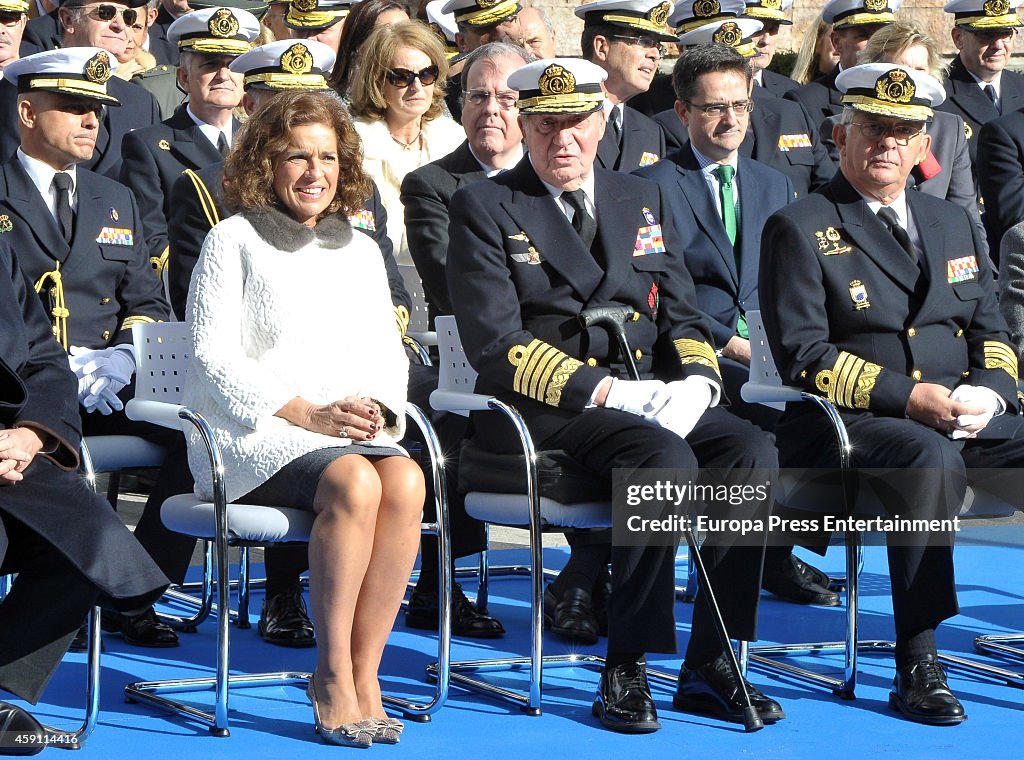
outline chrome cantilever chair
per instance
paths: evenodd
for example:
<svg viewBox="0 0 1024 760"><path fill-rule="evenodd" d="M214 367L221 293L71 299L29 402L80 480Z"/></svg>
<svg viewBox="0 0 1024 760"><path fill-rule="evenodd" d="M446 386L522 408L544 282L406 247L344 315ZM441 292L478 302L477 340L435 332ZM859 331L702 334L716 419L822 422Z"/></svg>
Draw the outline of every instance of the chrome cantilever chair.
<svg viewBox="0 0 1024 760"><path fill-rule="evenodd" d="M858 650L891 649L893 642L858 641L858 576L862 561L862 545L860 533L845 532L846 560L846 618L845 635L843 641L751 646L743 642L740 646L740 660L764 669L780 671L790 676L819 685L824 685L843 698L853 698L856 686ZM744 402L765 404L781 411L786 403L809 402L816 404L830 421L838 444L845 505L848 511L852 504L849 475L851 446L845 426L837 410L827 399L783 384L769 347L760 311L753 310L746 313L751 351L750 377L740 390ZM779 661L774 658L839 651L844 653L844 671L841 679Z"/></svg>
<svg viewBox="0 0 1024 760"><path fill-rule="evenodd" d="M530 560L525 569L530 578L531 618L531 647L529 656L450 662L450 682L469 689L511 700L529 715L541 715L543 666L583 666L602 668L605 658L595 655L575 653L552 656L543 656L543 579L542 534L545 529L582 528L606 528L612 525L612 507L610 501L563 504L542 496L539 489L538 454L524 420L515 408L493 397L473 393L477 375L466 359L454 317L444 316L435 319L440 359L439 387L431 396L431 406L438 411L465 414L471 411L494 411L504 415L515 430L524 452L526 494L470 492L465 497L466 512L482 522L530 529ZM524 668L529 668L529 687L525 695L466 674ZM444 679L443 662L428 666L428 675ZM487 577L483 568L481 580Z"/></svg>
<svg viewBox="0 0 1024 760"><path fill-rule="evenodd" d="M156 382L152 395L130 402L129 413L133 419L143 419L175 429L183 429L183 421L195 427L205 443L212 474L215 498L207 502L192 494L181 494L165 501L160 514L169 528L212 543L216 572L216 608L221 611L229 610L229 546L240 546L243 555L248 547L283 542L308 542L314 515L302 510L230 503L226 502L223 462L209 425L201 415L179 403L189 359L186 324L180 322L139 325L139 340L155 345L152 351L164 361L163 382ZM218 614L216 672L214 676L128 684L125 688L126 700L151 703L206 724L215 736L229 735L229 686L305 685L312 675L307 672L278 672L229 676L230 615ZM407 412L422 431L431 458L438 522L423 525L421 529L438 535L440 609L438 659L445 666L431 699L424 704L386 695L383 700L413 720L426 721L445 704L448 689L447 666L450 651L451 607L450 550L441 447L424 413L411 404ZM207 712L187 703L166 697L162 694L211 690L215 693L214 713ZM240 565L239 604L239 618L247 618L247 569Z"/></svg>

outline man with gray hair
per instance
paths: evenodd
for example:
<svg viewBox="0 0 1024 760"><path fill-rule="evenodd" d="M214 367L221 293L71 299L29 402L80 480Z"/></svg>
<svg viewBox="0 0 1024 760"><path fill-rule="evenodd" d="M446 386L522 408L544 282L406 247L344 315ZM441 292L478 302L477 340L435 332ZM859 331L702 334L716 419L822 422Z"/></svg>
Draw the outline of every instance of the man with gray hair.
<svg viewBox="0 0 1024 760"><path fill-rule="evenodd" d="M543 9L538 7L526 6L519 14L519 23L521 35L521 40L514 40L523 47L537 59L553 58L556 54L557 36L555 27Z"/></svg>

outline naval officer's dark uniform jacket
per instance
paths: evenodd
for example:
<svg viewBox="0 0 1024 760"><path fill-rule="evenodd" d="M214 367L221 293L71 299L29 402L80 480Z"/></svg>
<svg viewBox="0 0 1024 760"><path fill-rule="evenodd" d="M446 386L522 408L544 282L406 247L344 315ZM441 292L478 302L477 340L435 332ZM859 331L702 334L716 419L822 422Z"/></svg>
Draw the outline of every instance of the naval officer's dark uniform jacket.
<svg viewBox="0 0 1024 760"><path fill-rule="evenodd" d="M997 305L991 270L979 233L964 208L923 193L905 193L907 205L923 251L918 266L840 173L825 189L780 210L768 220L762 238L760 298L767 335L783 381L828 398L838 407L853 442L853 464L864 467L901 468L901 506L883 505L906 516L917 510L926 518L948 517L958 512L965 489L964 467L1021 466L1024 457L1016 420L1016 356ZM889 545L896 633L918 630L957 613L952 573L952 536L937 531L920 541L928 546ZM990 388L1005 401L1007 414L994 419L978 440L952 441L945 434L905 416L909 397L917 382L937 383L951 390L963 383ZM839 459L830 425L810 404L789 404L776 431L781 463L788 467L835 467Z"/></svg>
<svg viewBox="0 0 1024 760"><path fill-rule="evenodd" d="M606 408L586 408L597 385L608 376L628 377L617 345L602 328L582 329L577 317L586 307L619 304L631 306L637 316L624 327L642 378L702 376L721 386L711 335L695 304L694 286L683 264L671 213L658 185L639 178L594 168L597 237L588 251L526 158L509 172L458 190L452 200L447 272L449 291L468 358L479 373L477 392L497 396L518 408L540 448L563 449L598 480L608 484L613 467L641 467L752 466L774 467L775 455L767 436L719 407L707 410L687 440L637 416ZM612 546L613 589L609 611L609 651L675 651L672 601L674 548ZM712 585L731 588L722 610L731 633L743 637L754 633L761 549L709 551ZM510 452L510 431L503 419L481 414L474 418L476 445L491 451ZM691 645L718 647L703 603L697 604ZM731 442L713 452L705 444L712 439Z"/></svg>
<svg viewBox="0 0 1024 760"><path fill-rule="evenodd" d="M982 126L1002 115L1010 114L1024 106L1024 76L1005 68L1000 75L1000 109L996 108L957 56L951 62L948 75L943 84L946 92L946 100L936 109L956 114L964 120L972 164L977 178L979 172L978 151Z"/></svg>
<svg viewBox="0 0 1024 760"><path fill-rule="evenodd" d="M739 154L772 168L786 175L791 180L796 197L801 197L824 185L834 176L836 169L808 115L799 104L766 94L756 87L753 92L754 108L749 115L749 129L739 149ZM665 132L668 151L673 153L689 141L686 129L674 110L666 110L653 117Z"/></svg>
<svg viewBox="0 0 1024 760"><path fill-rule="evenodd" d="M59 330L57 337L63 345L99 349L131 341L130 329L135 323L167 320L169 313L160 282L154 277L144 245L139 209L130 190L115 181L78 168L76 186L77 205L71 246L61 236L60 229L22 164L16 158L0 166L0 206L2 235L16 249L19 264L36 286L45 309Z"/></svg>
<svg viewBox="0 0 1024 760"><path fill-rule="evenodd" d="M659 126L649 117L633 109L622 106L621 140L616 142L614 132L609 123L598 145L595 166L607 169L630 172L638 168L652 164L659 160L666 152L665 136Z"/></svg>
<svg viewBox="0 0 1024 760"><path fill-rule="evenodd" d="M111 77L107 83L107 91L121 102L121 106L105 107L101 118L94 152L92 158L78 166L114 179L119 178L122 156L122 143L126 135L135 130L147 127L159 122L161 117L159 107L153 95L137 84L125 81L117 77Z"/></svg>
<svg viewBox="0 0 1024 760"><path fill-rule="evenodd" d="M6 234L0 234L0 393L0 429L28 425L47 439L17 485L0 488L0 574L19 573L10 594L0 604L0 687L32 702L37 701L87 612L97 599L106 607L134 613L146 608L161 595L167 581L101 496L96 495L77 473L80 432L76 378L69 368L66 355L54 338L50 326L30 283L13 260L16 246Z"/></svg>
<svg viewBox="0 0 1024 760"><path fill-rule="evenodd" d="M786 92L783 97L797 102L802 105L809 115L814 126L820 128L821 123L829 117L842 112L841 94L836 86L836 80L840 72L838 63L831 72L795 89Z"/></svg>
<svg viewBox="0 0 1024 760"><path fill-rule="evenodd" d="M178 177L187 169L198 170L223 161L223 157L188 113L186 104L182 104L172 117L160 123L126 134L122 146L122 161L119 180L134 192L140 207L146 244L150 257L163 268L167 259L168 238L167 225L170 216L171 190Z"/></svg>

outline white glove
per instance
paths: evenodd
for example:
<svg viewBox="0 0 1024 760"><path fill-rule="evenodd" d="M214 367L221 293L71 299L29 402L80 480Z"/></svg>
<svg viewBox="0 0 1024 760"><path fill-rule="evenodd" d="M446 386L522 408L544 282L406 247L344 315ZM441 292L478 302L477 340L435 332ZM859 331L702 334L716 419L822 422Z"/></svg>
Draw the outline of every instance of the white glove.
<svg viewBox="0 0 1024 760"><path fill-rule="evenodd" d="M684 438L691 432L703 414L712 404L715 395L710 383L699 377L690 377L685 379L668 383L663 390L658 393L652 403L659 410L647 417L660 426L671 431Z"/></svg>
<svg viewBox="0 0 1024 760"><path fill-rule="evenodd" d="M663 392L666 385L662 380L644 380L636 381L613 378L611 386L607 393L604 405L607 408L619 410L642 417L648 418L659 408L651 404L656 395ZM668 400L662 399L661 406Z"/></svg>
<svg viewBox="0 0 1024 760"><path fill-rule="evenodd" d="M972 431L957 429L949 433L949 437L954 440L976 436L991 420L995 415L1000 414L1005 410L1005 404L998 394L986 387L969 385L964 384L957 387L950 396L951 400L970 405L983 407L985 411L977 415L960 414L957 418L957 424L963 427L981 425L978 430Z"/></svg>
<svg viewBox="0 0 1024 760"><path fill-rule="evenodd" d="M112 381L108 378L99 378L91 386L82 402L83 407L88 413L97 412L103 415L108 415L115 411L123 410L123 404L113 389Z"/></svg>
<svg viewBox="0 0 1024 760"><path fill-rule="evenodd" d="M130 382L136 370L136 366L133 347L129 344L123 344L110 349L105 362L100 364L96 370L97 376L110 378L114 382L119 383L118 391Z"/></svg>
<svg viewBox="0 0 1024 760"><path fill-rule="evenodd" d="M99 366L106 361L111 349L105 349L93 350L77 346L71 346L68 358L70 367L78 379L78 394L79 402L83 403L91 387L98 378L96 371Z"/></svg>

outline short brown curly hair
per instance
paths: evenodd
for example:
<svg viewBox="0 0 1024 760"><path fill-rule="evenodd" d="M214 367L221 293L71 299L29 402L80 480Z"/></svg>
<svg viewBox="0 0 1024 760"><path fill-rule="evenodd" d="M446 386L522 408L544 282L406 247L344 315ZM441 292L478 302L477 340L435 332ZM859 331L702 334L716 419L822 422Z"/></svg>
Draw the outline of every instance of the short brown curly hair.
<svg viewBox="0 0 1024 760"><path fill-rule="evenodd" d="M297 127L319 123L334 131L337 137L339 173L335 197L318 219L340 211L349 215L359 210L372 193L371 179L363 170L361 142L344 107L335 95L310 91L296 91L274 94L254 113L240 130L225 164L225 202L236 210L281 205L274 191L274 159L290 145L293 130Z"/></svg>
<svg viewBox="0 0 1024 760"><path fill-rule="evenodd" d="M425 123L443 114L445 105L444 97L448 71L448 63L444 47L434 32L421 21L413 20L392 25L383 25L375 28L359 51L359 67L354 73L350 84L349 93L352 115L376 121L384 118L387 108L387 101L385 97L386 77L397 50L406 47L416 49L427 55L433 65L438 68L438 77L434 84L431 104L422 118Z"/></svg>

